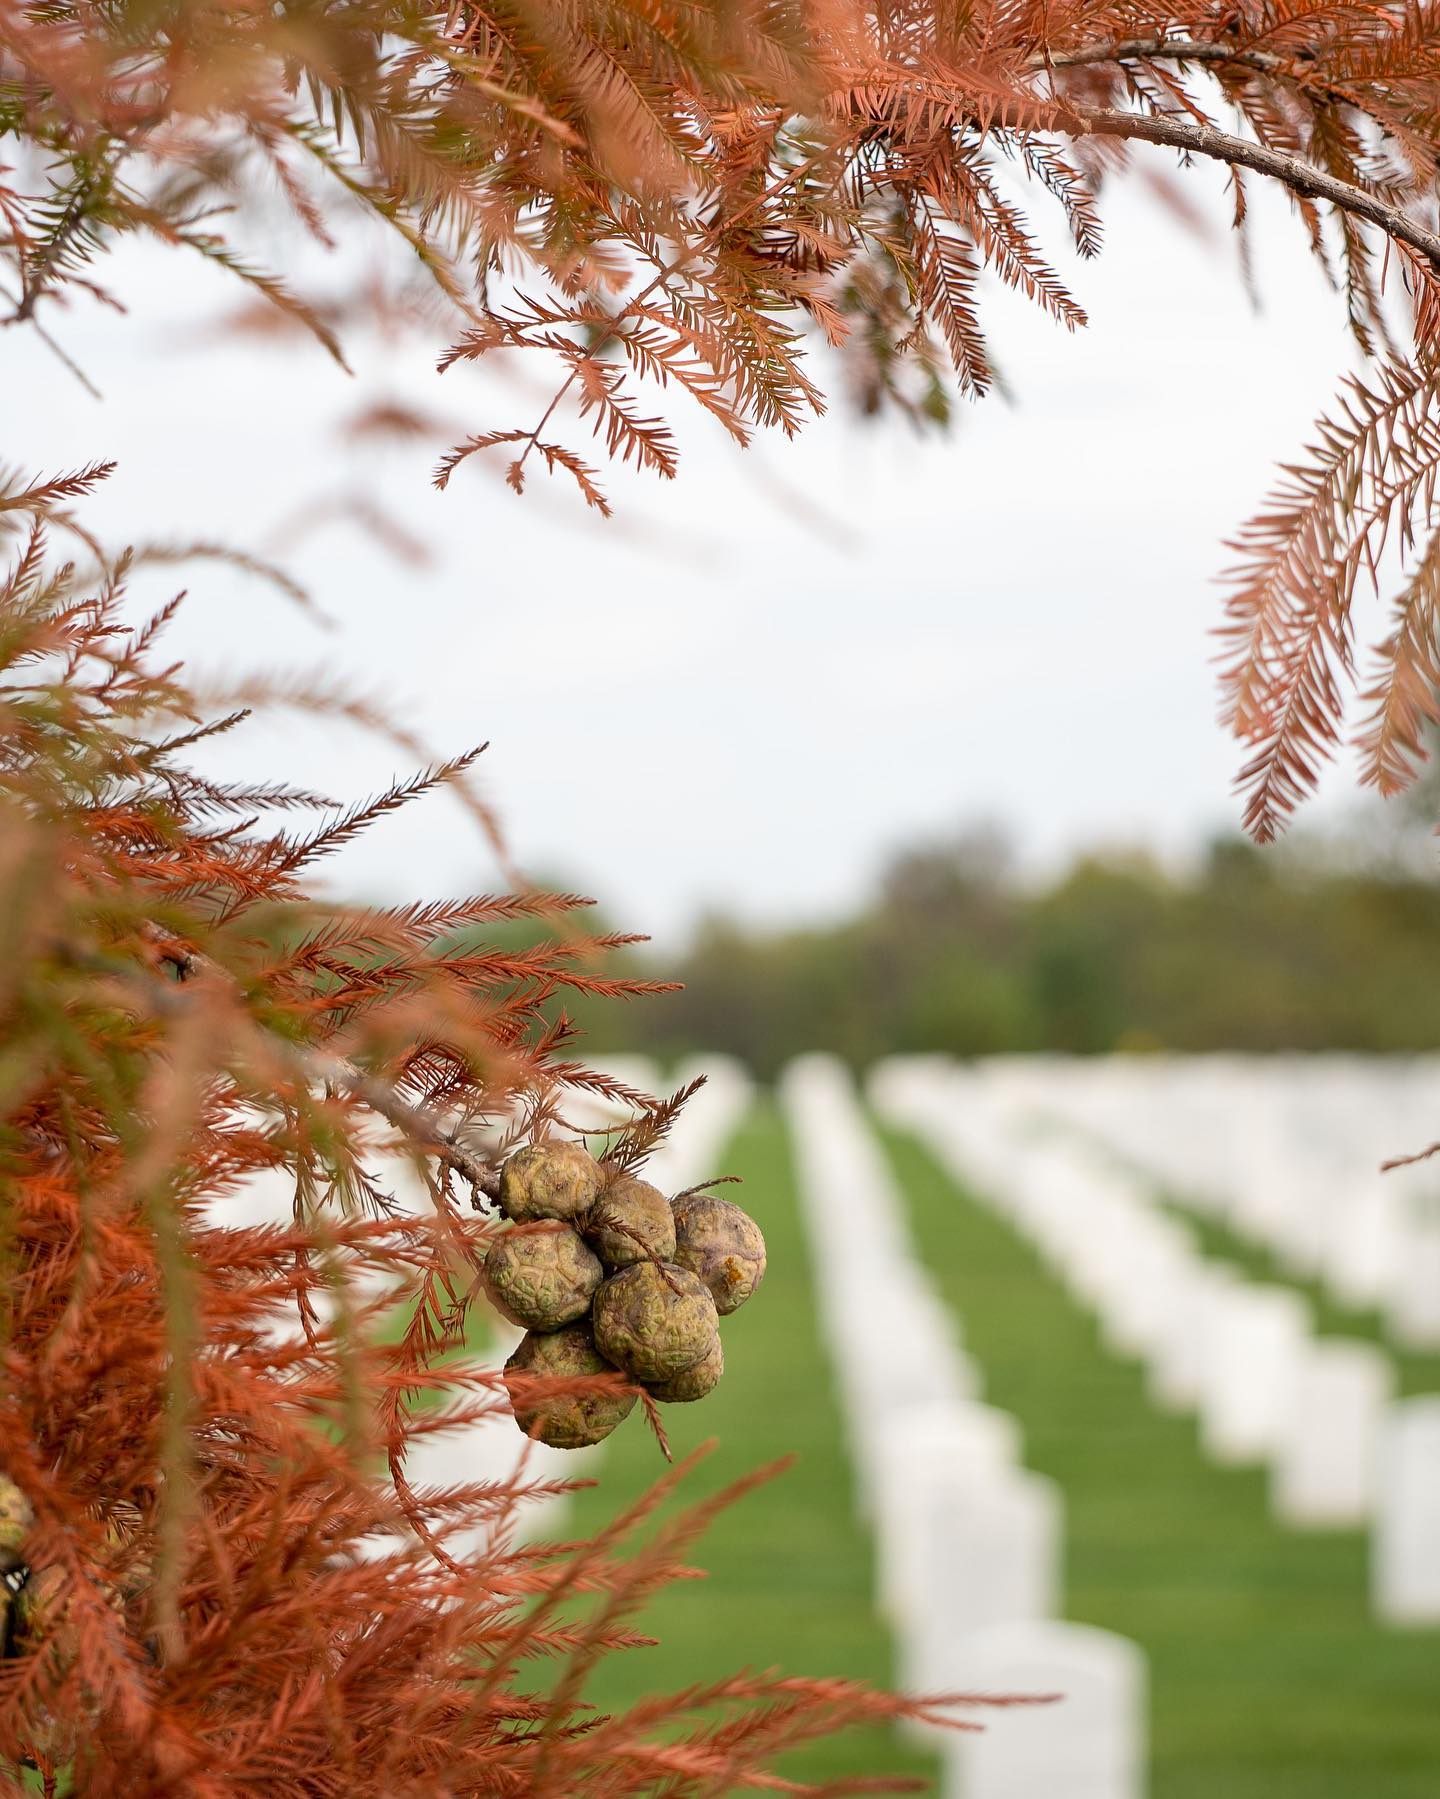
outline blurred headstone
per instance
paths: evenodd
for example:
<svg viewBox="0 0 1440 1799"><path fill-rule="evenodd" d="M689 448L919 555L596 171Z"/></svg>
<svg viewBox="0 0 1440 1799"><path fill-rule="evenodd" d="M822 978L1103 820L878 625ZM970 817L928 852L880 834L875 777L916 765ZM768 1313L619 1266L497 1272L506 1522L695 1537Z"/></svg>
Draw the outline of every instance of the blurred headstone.
<svg viewBox="0 0 1440 1799"><path fill-rule="evenodd" d="M1389 1360L1371 1344L1331 1339L1312 1342L1300 1358L1292 1402L1282 1422L1272 1467L1271 1497L1276 1516L1285 1524L1311 1528L1342 1528L1362 1525L1374 1506L1381 1425L1394 1386Z"/></svg>
<svg viewBox="0 0 1440 1799"><path fill-rule="evenodd" d="M1309 1311L1300 1297L1282 1288L1239 1285L1220 1294L1206 1316L1199 1396L1202 1446L1213 1461L1230 1465L1265 1459L1274 1450L1293 1400L1298 1371L1309 1330Z"/></svg>
<svg viewBox="0 0 1440 1799"><path fill-rule="evenodd" d="M962 1496L1018 1468L1021 1449L1020 1429L1012 1415L977 1403L903 1407L892 1414L880 1437L882 1459L874 1513L877 1595L884 1614L897 1624L918 1618L929 1605L929 1535L933 1519L954 1496Z"/></svg>
<svg viewBox="0 0 1440 1799"><path fill-rule="evenodd" d="M1158 1354L1171 1329L1187 1282L1191 1280L1198 1258L1184 1228L1152 1213L1137 1219L1131 1255L1124 1267L1124 1278L1115 1282L1101 1301L1100 1320L1107 1347L1116 1355L1152 1358Z"/></svg>
<svg viewBox="0 0 1440 1799"><path fill-rule="evenodd" d="M1325 1281L1330 1290L1344 1305L1367 1308L1384 1302L1395 1289L1406 1250L1402 1212L1406 1193L1395 1177L1376 1173L1352 1183L1338 1212L1325 1257Z"/></svg>
<svg viewBox="0 0 1440 1799"><path fill-rule="evenodd" d="M1009 1471L973 1484L936 1484L915 1524L920 1555L926 1570L927 1604L919 1617L907 1620L899 1636L904 1690L916 1693L951 1691L961 1682L968 1638L998 1625L1047 1619L1057 1611L1061 1590L1063 1497L1053 1480L1025 1471Z"/></svg>
<svg viewBox="0 0 1440 1799"><path fill-rule="evenodd" d="M643 1063L628 1064L627 1083L655 1094L674 1091L702 1073L706 1082L692 1097L675 1120L668 1137L651 1152L640 1173L669 1196L724 1172L718 1161L739 1126L752 1100L753 1086L745 1070L730 1057L715 1055L692 1060L667 1078Z"/></svg>
<svg viewBox="0 0 1440 1799"><path fill-rule="evenodd" d="M1183 1411L1192 1408L1199 1399L1205 1372L1210 1313L1239 1282L1233 1269L1214 1260L1191 1263L1182 1281L1177 1285L1169 1314L1162 1317L1149 1364L1149 1389L1154 1402L1164 1410Z"/></svg>
<svg viewBox="0 0 1440 1799"><path fill-rule="evenodd" d="M975 1714L982 1731L951 1735L945 1747L944 1799L1142 1799L1146 1784L1148 1684L1145 1656L1137 1644L1113 1633L1073 1623L1043 1622L997 1628L971 1641L963 1661L963 1690L1005 1695L1059 1695L1054 1703L997 1708Z"/></svg>
<svg viewBox="0 0 1440 1799"><path fill-rule="evenodd" d="M851 1075L835 1057L810 1055L793 1062L781 1078L781 1097L793 1135L802 1208L815 1269L822 1329L836 1371L860 1508L874 1519L889 1459L887 1432L893 1418L910 1407L958 1406L979 1395L979 1371L963 1349L960 1329L913 1244L904 1205L888 1165L860 1107Z"/></svg>
<svg viewBox="0 0 1440 1799"><path fill-rule="evenodd" d="M1396 1341L1405 1348L1422 1351L1440 1348L1440 1217L1431 1204L1419 1215L1411 1218L1404 1227L1401 1250L1392 1276L1387 1314L1389 1329Z"/></svg>
<svg viewBox="0 0 1440 1799"><path fill-rule="evenodd" d="M1377 1503L1372 1535L1372 1602L1378 1617L1390 1624L1419 1626L1440 1625L1440 1394L1400 1401L1389 1409L1382 1431Z"/></svg>

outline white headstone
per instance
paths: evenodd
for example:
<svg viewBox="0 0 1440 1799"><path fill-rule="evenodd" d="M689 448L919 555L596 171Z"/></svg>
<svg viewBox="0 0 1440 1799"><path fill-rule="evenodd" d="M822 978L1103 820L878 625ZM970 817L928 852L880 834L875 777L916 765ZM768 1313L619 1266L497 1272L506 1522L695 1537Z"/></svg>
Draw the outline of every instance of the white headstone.
<svg viewBox="0 0 1440 1799"><path fill-rule="evenodd" d="M1071 1623L1047 1622L1003 1627L973 1640L967 1655L965 1689L1004 1695L1058 1695L1054 1703L978 1710L972 1715L982 1730L951 1735L946 1745L944 1799L1142 1799L1146 1784L1147 1734L1147 1671L1143 1651L1130 1640L1102 1630Z"/></svg>
<svg viewBox="0 0 1440 1799"><path fill-rule="evenodd" d="M1277 1248L1295 1239L1297 1215L1309 1204L1314 1189L1297 1166L1297 1147L1266 1113L1250 1122L1257 1127L1239 1162L1238 1175L1230 1216L1233 1225L1240 1233Z"/></svg>
<svg viewBox="0 0 1440 1799"><path fill-rule="evenodd" d="M1282 1422L1272 1465L1271 1499L1276 1516L1286 1524L1303 1528L1339 1528L1359 1526L1367 1520L1374 1505L1381 1422L1394 1385L1390 1362L1376 1347L1365 1343L1331 1339L1312 1342L1301 1356L1290 1409Z"/></svg>
<svg viewBox="0 0 1440 1799"><path fill-rule="evenodd" d="M1155 1357L1168 1335L1187 1282L1191 1281L1197 1258L1181 1232L1172 1236L1151 1214L1137 1221L1129 1253L1117 1259L1116 1277L1101 1289L1097 1299L1097 1312L1104 1339L1111 1352L1123 1356Z"/></svg>
<svg viewBox="0 0 1440 1799"><path fill-rule="evenodd" d="M906 1622L899 1642L904 1690L915 1693L954 1691L963 1669L968 1638L997 1625L1052 1618L1060 1603L1064 1500L1053 1480L1022 1470L970 1484L961 1479L932 1485L924 1513L916 1519L917 1547L926 1569L927 1603L921 1616Z"/></svg>
<svg viewBox="0 0 1440 1799"><path fill-rule="evenodd" d="M1393 1276L1386 1319L1395 1340L1404 1347L1421 1351L1440 1348L1440 1217L1428 1212L1410 1221L1403 1231L1402 1245Z"/></svg>
<svg viewBox="0 0 1440 1799"><path fill-rule="evenodd" d="M1149 1360L1149 1390L1156 1404L1169 1412L1187 1410L1198 1401L1206 1365L1208 1319L1211 1311L1237 1283L1235 1271L1223 1263L1198 1261L1189 1265L1175 1288L1170 1312L1158 1321L1157 1333Z"/></svg>
<svg viewBox="0 0 1440 1799"><path fill-rule="evenodd" d="M1440 1624L1440 1394L1401 1401L1389 1408L1382 1431L1377 1504L1372 1534L1372 1600L1375 1611L1386 1623L1419 1626Z"/></svg>
<svg viewBox="0 0 1440 1799"><path fill-rule="evenodd" d="M881 1462L874 1509L877 1596L883 1613L895 1623L919 1618L929 1605L929 1521L935 1509L945 1503L945 1495L991 1482L1018 1468L1021 1451L1020 1430L1012 1415L978 1403L905 1407L891 1416L880 1437Z"/></svg>
<svg viewBox="0 0 1440 1799"><path fill-rule="evenodd" d="M1275 1447L1293 1399L1296 1378L1309 1330L1308 1308L1298 1296L1282 1288L1241 1285L1220 1293L1206 1315L1199 1400L1202 1444L1207 1455L1219 1463L1232 1465L1265 1459Z"/></svg>
<svg viewBox="0 0 1440 1799"><path fill-rule="evenodd" d="M1328 1288L1344 1305L1369 1308L1385 1302L1396 1287L1405 1253L1404 1212L1405 1190L1393 1177L1372 1173L1348 1184L1326 1251L1324 1277Z"/></svg>

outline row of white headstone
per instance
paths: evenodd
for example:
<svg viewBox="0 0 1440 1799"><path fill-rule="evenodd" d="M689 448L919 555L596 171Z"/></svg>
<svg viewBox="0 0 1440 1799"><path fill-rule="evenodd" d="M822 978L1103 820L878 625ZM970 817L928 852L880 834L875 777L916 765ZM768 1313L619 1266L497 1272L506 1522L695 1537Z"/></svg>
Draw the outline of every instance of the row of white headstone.
<svg viewBox="0 0 1440 1799"><path fill-rule="evenodd" d="M939 1730L948 1799L1032 1799L1061 1792L1069 1799L1140 1799L1145 1783L1146 1672L1142 1652L1126 1639L1056 1618L1062 1590L1063 1502L1055 1483L1022 1467L1020 1431L1012 1416L980 1402L980 1376L908 1233L899 1196L846 1072L831 1058L810 1057L791 1065L781 1084L810 1248L821 1327L836 1376L858 1495L876 1547L877 1602L894 1632L904 1690L916 1694L1059 1696L1054 1704L960 1713L985 1727L976 1733Z"/></svg>
<svg viewBox="0 0 1440 1799"><path fill-rule="evenodd" d="M1440 1345L1440 1176L1428 1163L1382 1175L1379 1164L1386 1149L1431 1138L1440 1060L1208 1057L1157 1061L1122 1058L1056 1062L1044 1072L1048 1108L1116 1149L1189 1201L1272 1250L1284 1267L1322 1279L1341 1302L1382 1307L1392 1339L1411 1348ZM1277 1315L1267 1325L1278 1341L1257 1358L1272 1374L1271 1404L1282 1420L1276 1483L1280 1514L1295 1522L1344 1523L1375 1515L1373 1574L1376 1609L1393 1622L1440 1622L1440 1395L1392 1405L1392 1371L1383 1356L1361 1344L1315 1343L1292 1362L1293 1335ZM1253 1358L1242 1333L1229 1348L1242 1364ZM1020 1074L1028 1086L1040 1070Z"/></svg>
<svg viewBox="0 0 1440 1799"><path fill-rule="evenodd" d="M1269 1249L1287 1273L1320 1281L1341 1304L1379 1309L1395 1343L1418 1350L1440 1348L1440 1163L1423 1162L1382 1174L1382 1161L1423 1148L1440 1135L1440 1058L1270 1057L1213 1056L1003 1059L984 1065L1015 1096L1029 1092L1107 1142L1181 1201Z"/></svg>
<svg viewBox="0 0 1440 1799"><path fill-rule="evenodd" d="M969 1071L929 1059L884 1064L871 1083L877 1105L918 1132L975 1192L1003 1210L1072 1293L1094 1311L1110 1349L1145 1361L1151 1395L1162 1408L1196 1410L1205 1452L1220 1464L1267 1463L1275 1515L1294 1528L1371 1527L1372 1600L1378 1616L1396 1625L1440 1623L1440 1396L1395 1402L1391 1362L1371 1343L1314 1337L1308 1306L1288 1288L1246 1283L1225 1263L1201 1257L1186 1225L1156 1208L1150 1186L1100 1157L1053 1118L1070 1110L1037 1068L989 1064Z"/></svg>

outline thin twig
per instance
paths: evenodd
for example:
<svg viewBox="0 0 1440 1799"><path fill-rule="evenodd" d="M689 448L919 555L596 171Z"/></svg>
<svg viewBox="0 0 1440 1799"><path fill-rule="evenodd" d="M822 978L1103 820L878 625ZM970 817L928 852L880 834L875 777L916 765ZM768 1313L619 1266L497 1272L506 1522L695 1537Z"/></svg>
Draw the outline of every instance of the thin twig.
<svg viewBox="0 0 1440 1799"><path fill-rule="evenodd" d="M617 338L626 319L672 276L681 272L710 246L721 232L731 230L741 221L809 173L816 165L834 153L833 146L826 146L789 170L734 213L717 217L698 239L670 262L660 267L652 279L623 305L610 324L586 349L591 358ZM578 369L573 369L552 397L534 430L523 440L524 446L516 462L516 468L522 468L531 451L537 448L541 433L558 406L579 378Z"/></svg>
<svg viewBox="0 0 1440 1799"><path fill-rule="evenodd" d="M11 318L0 321L0 325L10 325L18 323L28 323L42 342L79 382L95 400L103 401L104 395L63 347L43 325L31 314L23 314L18 310L20 303L12 291L0 283L0 296L18 308Z"/></svg>
<svg viewBox="0 0 1440 1799"><path fill-rule="evenodd" d="M667 1463L673 1463L673 1456L666 1431L661 1420L658 1408L651 1394L642 1387L640 1391L640 1397L647 1423L655 1436L662 1453Z"/></svg>
<svg viewBox="0 0 1440 1799"><path fill-rule="evenodd" d="M1380 1172L1387 1172L1404 1167L1414 1165L1440 1153L1440 1142L1435 1142L1419 1152L1386 1160L1380 1166Z"/></svg>
<svg viewBox="0 0 1440 1799"><path fill-rule="evenodd" d="M683 1200L692 1196L705 1193L715 1187L726 1184L744 1184L744 1176L726 1175L711 1178L687 1188L674 1195L671 1203L676 1206Z"/></svg>

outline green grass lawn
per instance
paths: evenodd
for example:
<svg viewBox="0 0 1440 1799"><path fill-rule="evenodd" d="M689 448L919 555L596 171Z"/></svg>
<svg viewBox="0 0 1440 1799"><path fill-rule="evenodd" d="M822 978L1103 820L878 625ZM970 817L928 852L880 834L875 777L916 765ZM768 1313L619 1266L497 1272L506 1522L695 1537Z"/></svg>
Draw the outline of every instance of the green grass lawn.
<svg viewBox="0 0 1440 1799"><path fill-rule="evenodd" d="M1009 1227L963 1192L915 1139L887 1132L883 1138L909 1202L918 1244L963 1322L966 1342L984 1372L987 1400L1015 1414L1024 1428L1027 1464L1061 1482L1066 1498L1067 1616L1129 1635L1147 1650L1152 1671L1152 1799L1436 1799L1440 1792L1440 1633L1381 1629L1368 1617L1365 1540L1359 1532L1297 1533L1271 1523L1262 1471L1219 1469L1202 1458L1193 1421L1161 1415L1146 1400L1139 1364L1116 1361L1102 1346L1095 1328ZM1214 1239L1206 1247L1230 1252L1255 1274L1272 1272L1239 1245ZM1430 1373L1421 1358L1402 1365L1408 1391ZM1321 1309L1325 1329L1346 1330L1365 1323Z"/></svg>
<svg viewBox="0 0 1440 1799"><path fill-rule="evenodd" d="M772 1459L794 1451L797 1461L789 1472L722 1515L691 1556L709 1577L671 1587L648 1607L638 1624L661 1645L608 1658L587 1696L608 1711L650 1694L742 1670L777 1667L786 1673L857 1678L883 1685L893 1680L889 1643L871 1608L871 1560L866 1536L854 1518L849 1470L827 1367L817 1335L810 1281L785 1133L773 1108L756 1108L722 1165L747 1183L733 1193L760 1221L769 1245L769 1273L756 1299L723 1323L727 1371L717 1391L700 1404L662 1408L677 1458L713 1436L718 1446L683 1489L695 1499ZM658 1449L637 1412L606 1444L596 1487L574 1497L566 1533L591 1534L664 1471ZM790 1777L819 1780L845 1775L932 1772L933 1764L887 1732L870 1728L798 1751L783 1764Z"/></svg>

